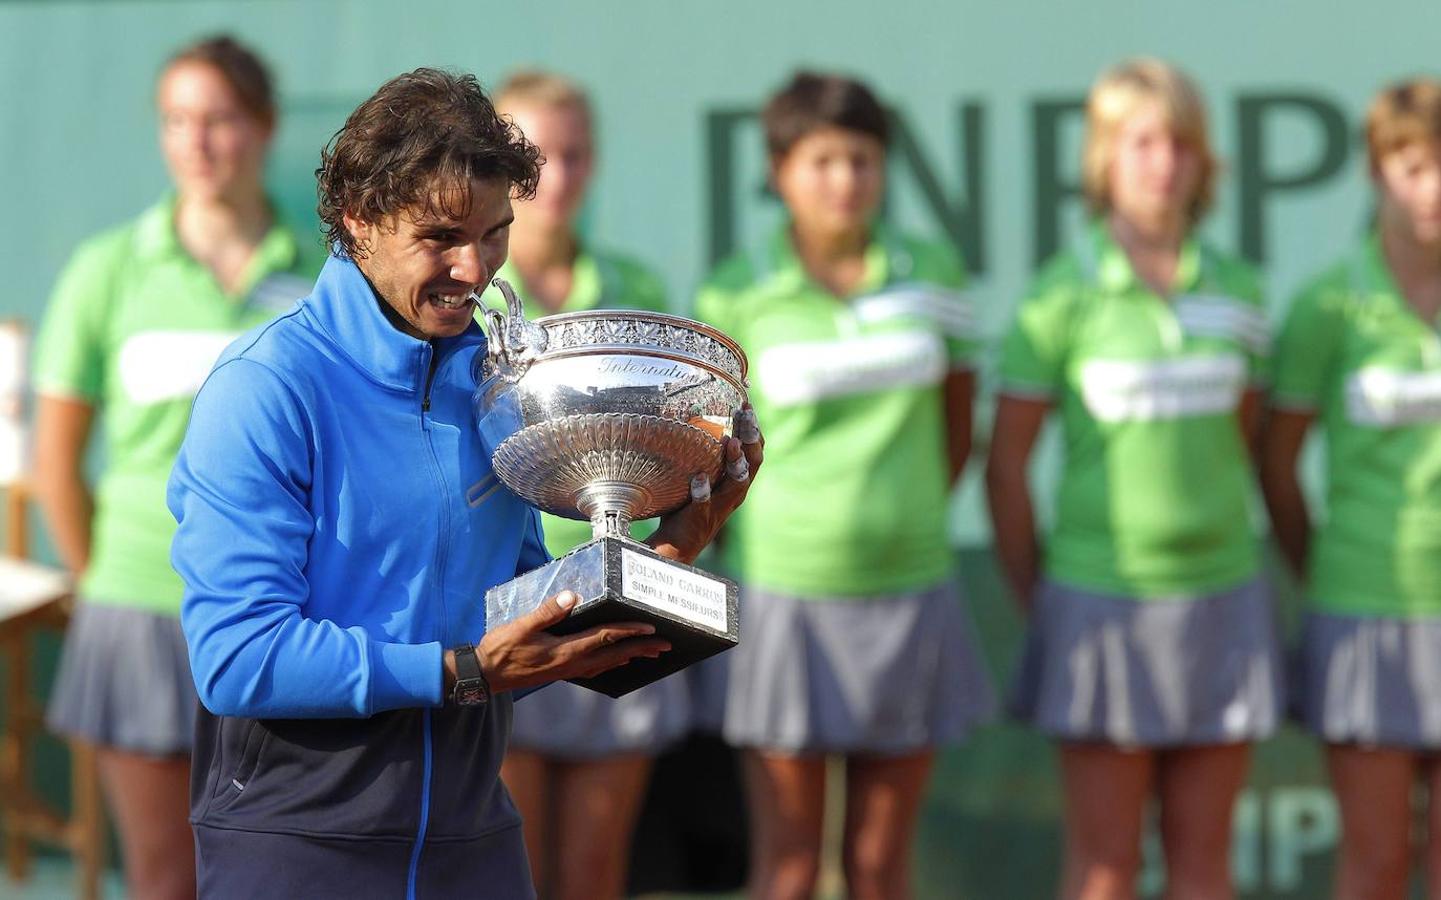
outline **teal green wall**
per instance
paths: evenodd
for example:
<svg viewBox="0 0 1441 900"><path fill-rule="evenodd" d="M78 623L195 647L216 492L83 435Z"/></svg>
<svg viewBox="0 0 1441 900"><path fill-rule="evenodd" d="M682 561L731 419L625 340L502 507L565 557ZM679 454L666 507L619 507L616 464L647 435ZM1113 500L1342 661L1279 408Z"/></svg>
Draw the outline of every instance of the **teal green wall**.
<svg viewBox="0 0 1441 900"><path fill-rule="evenodd" d="M540 64L567 72L592 88L601 130L601 168L585 221L596 240L626 248L661 269L679 305L719 251L751 242L774 223L778 210L761 192L762 157L752 112L796 65L840 68L870 79L902 120L905 139L894 151L889 215L911 228L955 239L978 271L973 286L987 332L998 335L1037 260L1075 230L1079 100L1099 68L1128 54L1153 53L1177 61L1203 83L1227 174L1207 233L1264 265L1276 313L1303 276L1341 252L1364 225L1369 203L1358 126L1367 101L1380 84L1411 73L1436 70L1441 4L1428 0L1333 4L1290 0L1038 3L920 0L887 4L847 0L650 0L408 3L239 0L232 2L0 2L0 315L36 319L64 257L80 238L133 215L166 187L154 137L151 86L160 61L178 44L215 30L230 30L262 49L278 74L284 113L271 167L271 186L287 212L309 222L319 148L353 106L388 76L427 63L470 69L491 85L515 65ZM972 897L1040 897L1055 874L1057 794L1047 746L1017 729L1000 728L943 759L921 839L927 896L953 896L952 886L968 885ZM1236 867L1246 897L1321 897L1336 824L1313 745L1290 733L1263 748L1240 818ZM954 524L994 665L1008 673L1019 630L989 562L974 470L960 491Z"/></svg>

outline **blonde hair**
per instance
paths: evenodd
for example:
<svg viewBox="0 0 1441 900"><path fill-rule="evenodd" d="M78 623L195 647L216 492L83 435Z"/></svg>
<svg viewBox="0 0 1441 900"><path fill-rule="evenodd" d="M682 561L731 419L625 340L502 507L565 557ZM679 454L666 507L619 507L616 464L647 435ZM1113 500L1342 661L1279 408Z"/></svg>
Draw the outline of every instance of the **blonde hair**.
<svg viewBox="0 0 1441 900"><path fill-rule="evenodd" d="M533 105L548 109L567 108L576 110L585 118L588 128L592 120L591 106L587 94L576 82L559 74L539 69L522 69L512 73L495 92L495 106L504 113L519 105Z"/></svg>
<svg viewBox="0 0 1441 900"><path fill-rule="evenodd" d="M1430 78L1416 78L1387 87L1373 101L1368 111L1366 125L1366 134L1369 162L1374 171L1383 157L1411 143L1441 140L1441 81Z"/></svg>
<svg viewBox="0 0 1441 900"><path fill-rule="evenodd" d="M1136 58L1104 71L1091 88L1086 105L1086 133L1082 167L1083 193L1092 214L1101 215L1111 210L1109 174L1115 154L1116 138L1125 120L1146 103L1159 102L1169 128L1196 152L1201 162L1201 178L1187 214L1193 224L1203 217L1213 203L1218 162L1210 147L1207 118L1203 100L1194 82L1174 66L1156 58Z"/></svg>

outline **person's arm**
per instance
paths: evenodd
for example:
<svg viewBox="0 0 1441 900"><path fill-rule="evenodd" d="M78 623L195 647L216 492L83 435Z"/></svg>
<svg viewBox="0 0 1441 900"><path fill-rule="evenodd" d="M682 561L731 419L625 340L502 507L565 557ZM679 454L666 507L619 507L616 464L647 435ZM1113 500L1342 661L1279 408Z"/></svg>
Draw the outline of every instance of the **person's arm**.
<svg viewBox="0 0 1441 900"><path fill-rule="evenodd" d="M1237 415L1238 425L1243 443L1253 465L1259 466L1263 416L1265 411L1265 393L1260 387L1249 387L1243 392L1238 408Z"/></svg>
<svg viewBox="0 0 1441 900"><path fill-rule="evenodd" d="M309 419L277 373L241 358L220 364L195 399L190 425L170 479L168 504L179 525L172 546L172 563L186 584L181 613L195 683L203 704L214 714L258 718L362 717L394 708L437 705L441 699L441 648L438 643L408 645L372 639L364 629L306 617L308 543L316 527L307 502L312 474Z"/></svg>
<svg viewBox="0 0 1441 900"><path fill-rule="evenodd" d="M37 396L35 422L33 480L35 496L65 568L78 575L87 568L90 556L93 497L84 476L84 459L94 417L94 408L87 401L41 394Z"/></svg>
<svg viewBox="0 0 1441 900"><path fill-rule="evenodd" d="M1326 399L1338 389L1336 382L1347 325L1348 293L1327 288L1324 280L1304 290L1290 305L1273 347L1269 363L1269 380L1272 386L1258 465L1263 494L1277 544L1288 565L1299 580L1305 576L1311 533L1311 521L1297 466L1308 433Z"/></svg>
<svg viewBox="0 0 1441 900"><path fill-rule="evenodd" d="M1306 435L1315 417L1314 413L1273 409L1268 418L1262 449L1260 465L1261 483L1274 534L1281 551L1294 575L1299 579L1304 577L1308 554L1311 522L1305 497L1298 476L1298 462Z"/></svg>
<svg viewBox="0 0 1441 900"><path fill-rule="evenodd" d="M134 265L125 231L119 231L81 244L57 279L34 343L35 429L33 440L33 483L37 501L63 565L77 575L89 567L94 506L91 488L84 477L85 457L94 422L103 398L107 355L110 351L109 325L117 300L116 287L126 266Z"/></svg>
<svg viewBox="0 0 1441 900"><path fill-rule="evenodd" d="M974 371L969 369L952 369L946 376L943 386L943 397L945 418L949 484L953 486L959 481L971 453L973 438L973 408L976 380Z"/></svg>
<svg viewBox="0 0 1441 900"><path fill-rule="evenodd" d="M986 486L995 546L1004 573L1012 589L1016 601L1024 612L1029 612L1040 566L1040 544L1036 534L1032 500L1027 476L1029 461L1042 426L1051 406L1048 400L1027 399L1004 395L999 395L986 473Z"/></svg>
<svg viewBox="0 0 1441 900"><path fill-rule="evenodd" d="M171 560L186 584L181 615L197 689L204 706L217 715L296 718L363 717L390 709L437 706L444 702L447 677L453 679L453 661L438 642L411 644L375 639L359 626L347 627L304 615L310 587L304 575L314 523L307 501L311 475L309 424L303 409L276 373L243 358L219 365L195 401L189 430L170 480L169 505L178 522ZM553 597L531 615L484 635L479 644L481 663L494 692L600 672L640 655L658 655L670 645L652 637L653 626L635 623L601 626L559 639L541 631L563 616L564 605Z"/></svg>

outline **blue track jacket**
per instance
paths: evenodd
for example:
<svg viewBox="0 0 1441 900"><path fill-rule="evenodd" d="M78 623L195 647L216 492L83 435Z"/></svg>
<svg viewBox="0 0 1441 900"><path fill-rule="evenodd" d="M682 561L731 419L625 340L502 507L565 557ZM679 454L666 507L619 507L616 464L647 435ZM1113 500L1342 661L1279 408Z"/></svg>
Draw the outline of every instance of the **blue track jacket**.
<svg viewBox="0 0 1441 900"><path fill-rule="evenodd" d="M171 559L187 585L181 615L202 708L193 760L192 799L202 897L533 897L516 811L497 776L510 726L511 699L502 694L481 710L445 707L441 698L443 648L481 640L485 589L548 561L535 512L498 483L472 423L473 362L486 344L476 325L457 338L427 343L400 333L384 316L372 288L352 261L331 257L311 294L285 316L242 337L224 353L201 391L169 485L168 505L179 524Z"/></svg>

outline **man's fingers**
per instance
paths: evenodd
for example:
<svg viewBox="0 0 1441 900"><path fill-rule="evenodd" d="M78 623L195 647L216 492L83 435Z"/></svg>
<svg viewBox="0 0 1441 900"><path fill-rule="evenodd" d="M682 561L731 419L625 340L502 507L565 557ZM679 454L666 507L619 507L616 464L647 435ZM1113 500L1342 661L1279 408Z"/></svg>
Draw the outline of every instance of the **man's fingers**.
<svg viewBox="0 0 1441 900"><path fill-rule="evenodd" d="M762 439L756 414L752 406L747 402L736 413L733 418L732 433L744 444L752 444L760 442Z"/></svg>
<svg viewBox="0 0 1441 900"><path fill-rule="evenodd" d="M724 452L726 474L733 481L741 483L750 479L750 467L743 450L743 444L734 437L727 440Z"/></svg>
<svg viewBox="0 0 1441 900"><path fill-rule="evenodd" d="M609 624L595 627L579 633L573 637L579 651L584 653L618 644L629 639L644 637L655 634L655 628L648 623L627 623Z"/></svg>
<svg viewBox="0 0 1441 900"><path fill-rule="evenodd" d="M591 677L626 664L637 658L656 658L671 649L670 643L663 639L652 637L631 637L592 651L577 659L576 663L579 677Z"/></svg>
<svg viewBox="0 0 1441 900"><path fill-rule="evenodd" d="M698 473L692 477L690 484L690 496L692 501L698 503L705 503L710 501L712 487L710 479L705 473Z"/></svg>

